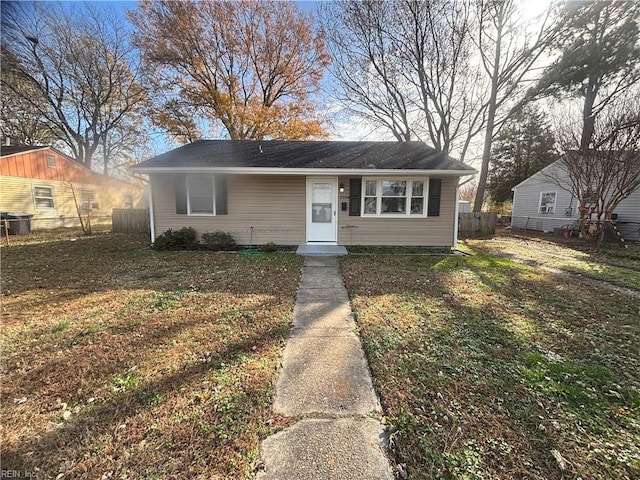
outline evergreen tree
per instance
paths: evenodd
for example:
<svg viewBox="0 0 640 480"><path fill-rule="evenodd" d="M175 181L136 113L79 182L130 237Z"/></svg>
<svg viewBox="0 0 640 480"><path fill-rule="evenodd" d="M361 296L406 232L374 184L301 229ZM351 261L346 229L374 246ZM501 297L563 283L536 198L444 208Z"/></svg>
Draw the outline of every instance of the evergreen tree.
<svg viewBox="0 0 640 480"><path fill-rule="evenodd" d="M511 200L513 187L541 169L558 159L558 154L554 148L554 137L547 123L544 113L532 106L527 106L506 122L495 141L492 157L492 166L489 173L488 191L494 203L502 203Z"/></svg>
<svg viewBox="0 0 640 480"><path fill-rule="evenodd" d="M592 142L595 132L596 118L609 105L640 81L640 2L617 0L591 1L567 1L563 6L561 16L566 29L557 37L556 48L563 53L545 72L538 85L538 93L555 94L570 93L582 99L582 127L579 149L585 151L593 147Z"/></svg>

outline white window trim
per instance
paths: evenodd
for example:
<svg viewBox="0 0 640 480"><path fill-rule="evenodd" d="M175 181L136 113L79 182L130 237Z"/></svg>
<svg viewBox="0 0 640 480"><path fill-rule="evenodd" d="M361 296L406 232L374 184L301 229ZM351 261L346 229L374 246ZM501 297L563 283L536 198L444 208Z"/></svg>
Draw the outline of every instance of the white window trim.
<svg viewBox="0 0 640 480"><path fill-rule="evenodd" d="M33 192L32 190L33 196L34 208L37 210L46 210L50 211L55 209L55 192L53 186L47 185L33 185ZM38 207L37 198L42 198L51 199L52 205L51 207ZM51 196L43 197L45 196L36 196L36 188L45 188L51 190Z"/></svg>
<svg viewBox="0 0 640 480"><path fill-rule="evenodd" d="M187 208L187 214L191 216L200 216L207 217L216 216L216 203L215 180L215 175L208 175L211 180L212 193L213 199L213 213L192 213L191 210L190 196L189 185L189 178L194 177L199 178L205 175L186 175L185 181L186 181Z"/></svg>
<svg viewBox="0 0 640 480"><path fill-rule="evenodd" d="M374 177L363 177L361 185L361 217L372 218L426 218L428 210L429 186L429 177L380 176ZM382 181L389 181L406 181L407 187L405 214L381 213L382 203ZM411 204L413 185L413 181L422 181L424 186L423 191L423 196L414 198L424 198L423 210L423 214L411 214ZM376 192L376 214L365 213L366 181L377 181Z"/></svg>
<svg viewBox="0 0 640 480"><path fill-rule="evenodd" d="M56 168L57 166L57 161L55 155L51 154L47 154L45 155L46 163L48 168ZM52 159L53 161L53 165L48 162Z"/></svg>
<svg viewBox="0 0 640 480"><path fill-rule="evenodd" d="M542 191L540 194L538 205L538 211L540 214L547 215L555 215L556 211L557 195L557 191ZM550 211L542 211L542 198L548 194L554 194L554 196L553 211L549 212Z"/></svg>

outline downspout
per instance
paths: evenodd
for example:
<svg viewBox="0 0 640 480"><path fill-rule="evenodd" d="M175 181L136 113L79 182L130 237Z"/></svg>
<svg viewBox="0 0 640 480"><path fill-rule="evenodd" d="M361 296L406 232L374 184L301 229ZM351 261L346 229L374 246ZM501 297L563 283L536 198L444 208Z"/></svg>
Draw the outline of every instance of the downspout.
<svg viewBox="0 0 640 480"><path fill-rule="evenodd" d="M155 230L154 211L154 207L152 189L152 185L151 176L149 176L149 182L148 187L149 185L148 197L149 205L150 225L150 229L151 243L155 243Z"/></svg>
<svg viewBox="0 0 640 480"><path fill-rule="evenodd" d="M458 249L458 239L459 217L459 188L460 178L459 176L455 191L455 204L454 227L454 234L453 249L456 250Z"/></svg>
<svg viewBox="0 0 640 480"><path fill-rule="evenodd" d="M513 187L515 188L512 188L513 194L512 205L511 220L510 224L512 230L514 226L515 212L515 206L516 202L517 188Z"/></svg>

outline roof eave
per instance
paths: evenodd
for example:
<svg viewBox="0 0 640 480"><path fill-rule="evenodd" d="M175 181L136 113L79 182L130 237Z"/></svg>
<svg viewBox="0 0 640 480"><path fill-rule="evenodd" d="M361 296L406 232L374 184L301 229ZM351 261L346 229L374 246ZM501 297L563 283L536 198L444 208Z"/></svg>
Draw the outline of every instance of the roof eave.
<svg viewBox="0 0 640 480"><path fill-rule="evenodd" d="M22 150L23 151L8 154L4 154L0 153L0 158L5 158L18 155L22 155L28 153L44 150L52 148L53 147L47 146L37 146L30 149Z"/></svg>
<svg viewBox="0 0 640 480"><path fill-rule="evenodd" d="M358 169L336 168L286 168L264 167L152 167L134 166L129 169L139 173L214 173L237 174L278 175L360 175L364 176L371 175L394 175L405 174L417 175L460 176L475 175L478 171L474 169L457 170L441 169L380 169L368 168Z"/></svg>

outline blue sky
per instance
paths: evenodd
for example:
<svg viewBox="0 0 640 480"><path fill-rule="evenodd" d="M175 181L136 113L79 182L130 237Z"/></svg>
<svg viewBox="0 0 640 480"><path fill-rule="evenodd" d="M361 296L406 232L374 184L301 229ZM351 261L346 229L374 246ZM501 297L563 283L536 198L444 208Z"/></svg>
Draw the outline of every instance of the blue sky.
<svg viewBox="0 0 640 480"><path fill-rule="evenodd" d="M348 140L358 140L370 134L369 130L365 129L349 120L338 112L339 108L334 102L333 104L326 94L320 92L318 99L319 107L322 114L331 116L333 121L332 138ZM88 1L93 6L98 6L115 10L121 12L124 18L126 10L136 10L138 2L121 0L107 1L100 0L98 1ZM154 143L153 147L156 153L160 153L173 145L167 143L165 136L159 131L154 131ZM297 6L305 13L314 14L320 2L307 0L305 1L296 1ZM322 80L323 90L325 90L332 80L328 71ZM85 2L60 2L63 3L76 3L79 7ZM375 138L367 138L371 140Z"/></svg>

